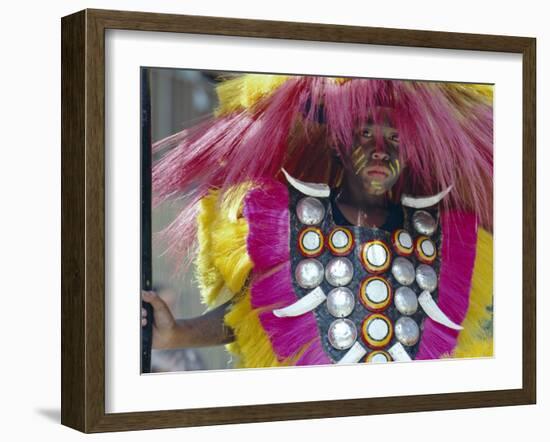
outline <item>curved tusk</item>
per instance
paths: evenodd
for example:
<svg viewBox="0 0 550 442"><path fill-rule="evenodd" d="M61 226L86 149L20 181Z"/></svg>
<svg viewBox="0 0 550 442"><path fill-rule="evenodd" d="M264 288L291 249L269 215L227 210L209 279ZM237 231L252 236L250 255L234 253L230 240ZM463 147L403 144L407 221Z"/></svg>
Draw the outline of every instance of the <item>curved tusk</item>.
<svg viewBox="0 0 550 442"><path fill-rule="evenodd" d="M302 193L309 196L318 197L328 197L330 194L330 189L328 185L321 183L307 183L299 180L291 176L287 173L285 169L281 169L287 180L293 187Z"/></svg>
<svg viewBox="0 0 550 442"><path fill-rule="evenodd" d="M390 354L394 361L402 362L405 361L412 361L411 357L409 355L401 343L398 342L388 349L389 354Z"/></svg>
<svg viewBox="0 0 550 442"><path fill-rule="evenodd" d="M446 189L439 193L435 195L426 197L415 197L408 195L402 195L401 200L402 205L409 207L418 209L425 208L433 206L441 201L452 189L453 184Z"/></svg>
<svg viewBox="0 0 550 442"><path fill-rule="evenodd" d="M367 352L364 348L359 342L355 342L353 345L346 353L336 364L342 364L355 363L359 361L363 357L364 357Z"/></svg>
<svg viewBox="0 0 550 442"><path fill-rule="evenodd" d="M223 304L224 304L232 299L235 295L226 285L224 285L216 297L213 303L210 305L208 307L205 311L205 313L215 309Z"/></svg>
<svg viewBox="0 0 550 442"><path fill-rule="evenodd" d="M321 287L317 287L306 295L287 307L282 308L273 310L272 313L276 316L281 318L284 317L293 317L298 316L311 311L315 309L319 305L326 300L326 296Z"/></svg>
<svg viewBox="0 0 550 442"><path fill-rule="evenodd" d="M436 303L431 295L428 291L423 291L418 298L419 303L422 307L426 314L434 321L447 327L456 330L462 330L463 327L453 322L439 307Z"/></svg>

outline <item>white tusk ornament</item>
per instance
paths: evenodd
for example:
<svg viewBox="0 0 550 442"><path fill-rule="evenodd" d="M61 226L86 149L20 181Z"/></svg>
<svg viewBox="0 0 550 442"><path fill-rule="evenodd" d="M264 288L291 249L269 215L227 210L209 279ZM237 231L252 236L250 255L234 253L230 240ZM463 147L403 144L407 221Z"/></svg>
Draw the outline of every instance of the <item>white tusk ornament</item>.
<svg viewBox="0 0 550 442"><path fill-rule="evenodd" d="M390 354L394 361L402 362L407 361L411 361L412 359L411 358L401 343L397 342L397 343L392 346L392 347L388 349L388 353Z"/></svg>
<svg viewBox="0 0 550 442"><path fill-rule="evenodd" d="M323 302L325 301L327 297L321 287L316 288L292 304L282 308L273 310L272 313L279 318L286 317L295 317L304 314L313 310Z"/></svg>
<svg viewBox="0 0 550 442"><path fill-rule="evenodd" d="M426 197L415 197L408 195L404 194L401 198L402 205L413 208L420 209L430 207L435 205L441 201L452 189L453 184L446 189L439 193L435 195Z"/></svg>
<svg viewBox="0 0 550 442"><path fill-rule="evenodd" d="M224 304L232 299L235 295L225 284L220 291L215 299L215 300L204 312L208 312Z"/></svg>
<svg viewBox="0 0 550 442"><path fill-rule="evenodd" d="M330 189L328 185L321 183L309 183L301 181L291 176L287 173L285 169L281 169L287 180L293 187L302 193L309 196L316 197L328 197L330 194Z"/></svg>
<svg viewBox="0 0 550 442"><path fill-rule="evenodd" d="M355 342L353 345L346 353L336 364L343 364L354 363L358 362L361 358L365 356L367 352L364 348L359 342Z"/></svg>
<svg viewBox="0 0 550 442"><path fill-rule="evenodd" d="M455 323L447 317L447 316L439 307L436 303L431 295L429 291L424 291L418 296L418 301L421 306L425 312L432 320L449 328L456 330L462 330L463 327Z"/></svg>

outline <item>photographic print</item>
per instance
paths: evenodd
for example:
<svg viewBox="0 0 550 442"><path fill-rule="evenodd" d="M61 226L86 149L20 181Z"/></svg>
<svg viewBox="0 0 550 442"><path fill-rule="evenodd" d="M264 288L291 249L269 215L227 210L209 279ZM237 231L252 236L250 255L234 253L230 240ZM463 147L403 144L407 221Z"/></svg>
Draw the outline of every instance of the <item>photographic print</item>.
<svg viewBox="0 0 550 442"><path fill-rule="evenodd" d="M450 82L267 74L144 67L141 72L142 180L142 372L152 372L415 361L433 359L491 357L493 353L493 240L493 85Z"/></svg>
<svg viewBox="0 0 550 442"><path fill-rule="evenodd" d="M526 37L381 28L89 9L62 18L62 187L61 422L84 432L118 431L532 404L536 401L536 39ZM492 260L495 253L507 260Z"/></svg>

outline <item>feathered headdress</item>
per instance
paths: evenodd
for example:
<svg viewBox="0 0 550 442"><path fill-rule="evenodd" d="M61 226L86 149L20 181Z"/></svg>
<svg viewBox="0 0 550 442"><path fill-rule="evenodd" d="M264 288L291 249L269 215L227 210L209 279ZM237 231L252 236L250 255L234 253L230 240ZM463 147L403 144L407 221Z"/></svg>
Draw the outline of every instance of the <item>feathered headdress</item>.
<svg viewBox="0 0 550 442"><path fill-rule="evenodd" d="M242 76L222 82L217 87L219 106L211 117L197 125L156 143L154 150L169 150L153 168L154 206L177 195L185 195L188 203L177 218L167 229L171 252L182 257L188 256L195 234L198 202L213 188L224 191L244 183L257 182L266 177L282 178L281 167L303 181L326 183L333 187L341 172L342 160L348 157L353 145L354 129L369 118L376 118L375 108L391 108L393 124L399 132L400 148L405 167L392 197L399 198L401 191L416 196L435 194L453 184L453 189L446 199L447 206L475 212L482 225L490 228L492 221L493 132L492 87L483 85L400 80L358 79L304 76L253 75Z"/></svg>

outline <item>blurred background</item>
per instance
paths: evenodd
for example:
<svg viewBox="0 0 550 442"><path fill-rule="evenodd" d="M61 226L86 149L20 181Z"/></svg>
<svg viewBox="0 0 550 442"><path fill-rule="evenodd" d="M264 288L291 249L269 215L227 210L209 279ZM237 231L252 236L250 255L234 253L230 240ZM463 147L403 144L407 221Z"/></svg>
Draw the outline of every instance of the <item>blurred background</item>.
<svg viewBox="0 0 550 442"><path fill-rule="evenodd" d="M151 102L152 142L158 141L196 123L203 117L210 114L217 105L215 86L223 74L224 79L231 75L223 72L188 70L182 69L148 68L150 77ZM159 295L167 302L176 318L186 318L198 316L204 313L206 306L201 303L199 291L193 275L193 266L186 273L174 275L173 267L163 253L167 245L155 240L152 245L153 267L153 287L160 288ZM152 364L152 372L165 372L195 370L207 370L233 368L229 354L223 345L213 347L170 350L153 350L151 358ZM162 205L152 211L152 226L153 236L172 221L186 200L182 200Z"/></svg>

